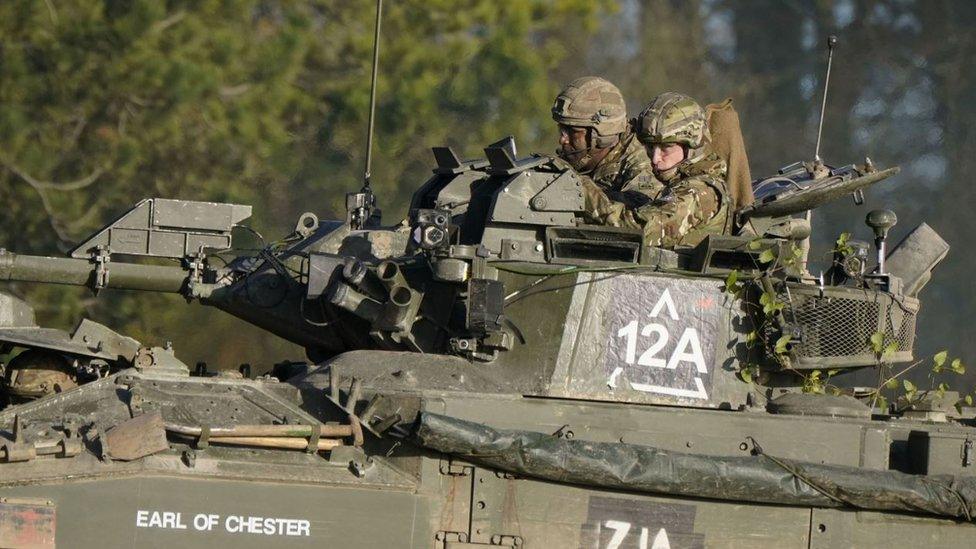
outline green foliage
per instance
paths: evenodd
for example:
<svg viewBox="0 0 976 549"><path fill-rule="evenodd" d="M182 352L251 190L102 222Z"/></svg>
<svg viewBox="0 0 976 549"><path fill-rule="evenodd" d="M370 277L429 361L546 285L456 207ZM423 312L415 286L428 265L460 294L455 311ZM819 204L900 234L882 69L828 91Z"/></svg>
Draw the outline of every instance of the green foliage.
<svg viewBox="0 0 976 549"><path fill-rule="evenodd" d="M754 383L760 375L761 371L758 365L749 363L745 363L739 370L739 375L741 379L747 383Z"/></svg>
<svg viewBox="0 0 976 549"><path fill-rule="evenodd" d="M870 337L870 342L873 350L875 354L880 356L882 354L884 346L884 334L881 332L874 332Z"/></svg>
<svg viewBox="0 0 976 549"><path fill-rule="evenodd" d="M741 273L737 270L731 270L727 276L722 290L731 298L734 300L739 300L743 298L743 294L748 286L752 281L748 279L744 280L740 280Z"/></svg>
<svg viewBox="0 0 976 549"><path fill-rule="evenodd" d="M835 243L834 251L842 254L847 255L853 253L853 249L848 243L852 236L852 234L848 232L842 232L838 237Z"/></svg>
<svg viewBox="0 0 976 549"><path fill-rule="evenodd" d="M744 285L738 281L739 275L739 270L732 270L727 276L724 286L723 291L734 297L738 297L743 289Z"/></svg>
<svg viewBox="0 0 976 549"><path fill-rule="evenodd" d="M916 394L918 390L914 383L906 379L901 381L904 389L905 396L910 399Z"/></svg>
<svg viewBox="0 0 976 549"><path fill-rule="evenodd" d="M888 399L884 396L879 394L875 396L874 402L874 406L882 410L887 410L889 406Z"/></svg>
<svg viewBox="0 0 976 549"><path fill-rule="evenodd" d="M804 378L802 388L801 390L805 393L821 394L825 394L826 385L825 381L822 377L822 370L811 370Z"/></svg>
<svg viewBox="0 0 976 549"><path fill-rule="evenodd" d="M783 335L777 339L774 346L774 350L776 354L781 355L788 353L790 342L791 344L792 338L790 335Z"/></svg>
<svg viewBox="0 0 976 549"><path fill-rule="evenodd" d="M760 304L763 308L763 313L768 316L785 308L785 303L781 302L775 292L763 292L760 296Z"/></svg>
<svg viewBox="0 0 976 549"><path fill-rule="evenodd" d="M869 339L870 346L876 357L879 362L888 362L893 354L898 350L898 343L895 341L888 341L886 344L886 338L884 332L874 332Z"/></svg>

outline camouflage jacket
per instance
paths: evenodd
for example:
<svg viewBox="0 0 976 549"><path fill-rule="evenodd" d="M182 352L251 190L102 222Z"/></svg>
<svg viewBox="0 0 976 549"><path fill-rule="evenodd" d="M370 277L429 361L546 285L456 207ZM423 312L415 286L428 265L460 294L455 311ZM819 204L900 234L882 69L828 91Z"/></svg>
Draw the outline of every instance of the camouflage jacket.
<svg viewBox="0 0 976 549"><path fill-rule="evenodd" d="M668 247L696 245L709 234L721 234L729 232L730 198L726 185L727 169L726 162L711 153L702 160L680 168L673 180L665 183L664 187L651 204L638 208L633 215L642 225L646 245Z"/></svg>
<svg viewBox="0 0 976 549"><path fill-rule="evenodd" d="M663 186L653 175L651 163L642 144L638 141L633 133L626 133L595 168L584 175L588 175L593 181L612 201L621 202L633 209L645 204L662 190Z"/></svg>
<svg viewBox="0 0 976 549"><path fill-rule="evenodd" d="M674 179L665 184L657 182L656 191L645 204L629 205L613 200L592 181L584 181L583 187L586 200L586 219L590 222L606 225L636 228L643 230L645 245L672 247L679 245L693 246L701 241L707 234L721 234L728 231L729 197L726 187L726 164L716 156L710 155L704 159L679 169Z"/></svg>

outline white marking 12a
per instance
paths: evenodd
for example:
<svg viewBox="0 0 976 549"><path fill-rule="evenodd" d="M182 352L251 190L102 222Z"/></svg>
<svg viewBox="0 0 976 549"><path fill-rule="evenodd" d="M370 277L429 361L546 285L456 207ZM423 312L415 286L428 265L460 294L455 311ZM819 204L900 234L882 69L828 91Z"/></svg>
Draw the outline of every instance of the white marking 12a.
<svg viewBox="0 0 976 549"><path fill-rule="evenodd" d="M651 322L641 326L637 320L633 320L617 331L617 337L625 338L624 362L633 365L676 370L681 362L688 362L694 366L698 374L708 374L698 332L693 326L684 328L670 357L658 356L667 345L671 336L666 326L658 322ZM708 395L700 375L694 377L695 389L683 389L653 384L630 382L632 389L640 391L696 399L708 399ZM666 288L648 316L655 319L664 311L672 320L680 320L670 292ZM612 373L608 382L611 389L616 387L619 376L623 371L622 367L616 367ZM638 357L638 334L644 338L651 338L650 343Z"/></svg>

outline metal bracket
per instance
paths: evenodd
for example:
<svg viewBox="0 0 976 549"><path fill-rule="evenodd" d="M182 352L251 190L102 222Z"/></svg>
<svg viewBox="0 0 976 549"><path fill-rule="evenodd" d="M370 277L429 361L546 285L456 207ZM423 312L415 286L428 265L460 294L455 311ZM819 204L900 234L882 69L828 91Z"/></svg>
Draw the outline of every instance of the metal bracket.
<svg viewBox="0 0 976 549"><path fill-rule="evenodd" d="M91 257L91 261L96 264L94 280L92 282L92 290L96 293L107 286L109 281L110 275L107 265L111 260L110 253L104 245L99 245Z"/></svg>
<svg viewBox="0 0 976 549"><path fill-rule="evenodd" d="M470 465L460 463L456 463L452 460L446 459L442 459L439 464L439 469L441 474L453 476L469 476L473 471L474 467Z"/></svg>
<svg viewBox="0 0 976 549"><path fill-rule="evenodd" d="M328 463L348 467L357 477L362 478L375 464L374 460L365 454L362 449L354 446L338 446L330 451L328 459Z"/></svg>
<svg viewBox="0 0 976 549"><path fill-rule="evenodd" d="M201 433L198 439L196 445L196 449L203 450L209 447L209 441L211 433L211 429L209 425L201 425Z"/></svg>
<svg viewBox="0 0 976 549"><path fill-rule="evenodd" d="M187 255L184 259L186 267L189 273L188 277L191 283L199 283L203 282L203 275L205 267L205 258L206 256L202 248L198 251Z"/></svg>
<svg viewBox="0 0 976 549"><path fill-rule="evenodd" d="M964 467L968 467L972 465L974 460L973 451L974 447L974 443L972 439L967 438L963 443L962 454L962 463Z"/></svg>
<svg viewBox="0 0 976 549"><path fill-rule="evenodd" d="M318 449L318 444L321 434L321 423L317 423L310 426L311 432L306 450L305 449L306 453L313 454L317 453Z"/></svg>
<svg viewBox="0 0 976 549"><path fill-rule="evenodd" d="M521 536L513 535L496 534L491 536L490 541L492 545L508 547L521 547L523 544L523 539Z"/></svg>
<svg viewBox="0 0 976 549"><path fill-rule="evenodd" d="M439 531L435 535L435 540L447 543L466 543L468 540L468 534L463 532Z"/></svg>

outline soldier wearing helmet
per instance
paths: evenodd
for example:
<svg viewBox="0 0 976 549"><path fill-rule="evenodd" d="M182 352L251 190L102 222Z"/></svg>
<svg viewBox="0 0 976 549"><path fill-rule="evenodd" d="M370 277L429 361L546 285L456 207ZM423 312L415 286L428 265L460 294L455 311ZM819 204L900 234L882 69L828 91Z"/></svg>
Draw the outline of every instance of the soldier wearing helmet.
<svg viewBox="0 0 976 549"><path fill-rule="evenodd" d="M559 127L560 135L558 155L580 173L589 176L596 185L588 191L599 196L601 190L610 200L602 199L619 213L628 207L635 208L647 202L649 194L656 194L660 187L650 175L651 163L645 151L628 127L625 102L618 88L603 78L589 76L579 78L569 83L556 97L551 112Z"/></svg>
<svg viewBox="0 0 976 549"><path fill-rule="evenodd" d="M656 97L640 114L636 120L634 129L638 140L644 145L652 162L654 175L664 183L651 204L637 208L633 215L643 225L646 244L667 247L698 244L708 234L721 234L730 231L730 199L726 184L727 164L710 150L706 114L699 104L689 97L679 93L667 92Z"/></svg>

